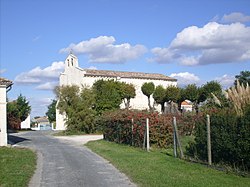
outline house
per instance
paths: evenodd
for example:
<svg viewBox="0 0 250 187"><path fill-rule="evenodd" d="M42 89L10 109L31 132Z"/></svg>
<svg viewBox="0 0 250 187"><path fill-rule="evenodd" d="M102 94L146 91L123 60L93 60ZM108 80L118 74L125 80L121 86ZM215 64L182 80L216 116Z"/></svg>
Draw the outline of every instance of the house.
<svg viewBox="0 0 250 187"><path fill-rule="evenodd" d="M42 116L44 117L39 117L35 118L32 120L32 124L33 124L31 129L34 130L51 130L52 128L50 123L47 117L48 116Z"/></svg>
<svg viewBox="0 0 250 187"><path fill-rule="evenodd" d="M78 58L74 54L70 53L65 61L65 68L64 72L60 74L59 81L60 86L72 85L92 87L92 86L96 81L101 79L106 80L112 79L116 81L124 82L129 84L133 84L136 90L136 97L130 100L130 104L131 108L141 110L148 109L148 101L146 96L142 93L141 88L142 85L147 82L153 82L155 86L161 85L164 87L173 86L177 86L177 80L175 79L161 74L153 73L132 72L116 71L100 70L84 69L80 68L78 62ZM66 126L65 125L64 116L60 114L58 110L56 112L56 130L65 130ZM160 112L162 106L158 105L154 107ZM125 109L124 103L122 103L120 107ZM151 104L155 103L154 102L153 98L151 98Z"/></svg>
<svg viewBox="0 0 250 187"><path fill-rule="evenodd" d="M181 104L181 108L183 112L188 112L186 111L192 112L193 108L193 103L192 102L188 100L184 100Z"/></svg>
<svg viewBox="0 0 250 187"><path fill-rule="evenodd" d="M6 97L6 93L10 90L12 85L13 85L12 81L0 77L0 146L7 146L7 116L6 118L7 114L6 107L7 102Z"/></svg>
<svg viewBox="0 0 250 187"><path fill-rule="evenodd" d="M25 120L21 122L21 129L30 129L30 122L31 118L30 120L30 114Z"/></svg>

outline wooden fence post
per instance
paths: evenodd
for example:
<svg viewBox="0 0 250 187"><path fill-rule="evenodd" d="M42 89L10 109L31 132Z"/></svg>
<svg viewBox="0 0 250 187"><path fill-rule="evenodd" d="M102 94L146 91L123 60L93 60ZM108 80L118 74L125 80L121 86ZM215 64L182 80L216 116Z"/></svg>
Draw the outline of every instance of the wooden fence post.
<svg viewBox="0 0 250 187"><path fill-rule="evenodd" d="M212 162L211 147L211 139L210 124L210 117L211 116L207 115L207 144L208 158L208 163L211 167L212 163Z"/></svg>
<svg viewBox="0 0 250 187"><path fill-rule="evenodd" d="M174 149L174 156L176 159L177 155L177 149L176 138L175 125L174 124L176 124L176 119L177 118L173 117L173 137Z"/></svg>
<svg viewBox="0 0 250 187"><path fill-rule="evenodd" d="M146 122L146 143L147 141L146 146L148 153L150 148L149 139L149 120L147 117Z"/></svg>
<svg viewBox="0 0 250 187"><path fill-rule="evenodd" d="M184 155L182 150L181 143L179 138L177 125L176 122L176 117L173 117L173 122L174 128L175 138L178 145L180 151L180 155L181 159L184 158Z"/></svg>
<svg viewBox="0 0 250 187"><path fill-rule="evenodd" d="M134 119L132 117L131 121L132 125L131 126L131 143L132 147L134 145L133 138L134 140L133 133L133 129L134 123Z"/></svg>

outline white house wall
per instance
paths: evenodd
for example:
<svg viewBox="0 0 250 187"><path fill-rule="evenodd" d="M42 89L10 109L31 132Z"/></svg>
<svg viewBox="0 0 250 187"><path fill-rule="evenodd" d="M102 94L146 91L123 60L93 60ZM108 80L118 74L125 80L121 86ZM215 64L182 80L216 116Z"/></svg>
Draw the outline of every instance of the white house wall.
<svg viewBox="0 0 250 187"><path fill-rule="evenodd" d="M21 129L29 129L30 127L30 114L25 120L21 122Z"/></svg>
<svg viewBox="0 0 250 187"><path fill-rule="evenodd" d="M6 110L6 86L4 85L0 85L0 115L1 113L0 118L0 146L7 146L7 127Z"/></svg>

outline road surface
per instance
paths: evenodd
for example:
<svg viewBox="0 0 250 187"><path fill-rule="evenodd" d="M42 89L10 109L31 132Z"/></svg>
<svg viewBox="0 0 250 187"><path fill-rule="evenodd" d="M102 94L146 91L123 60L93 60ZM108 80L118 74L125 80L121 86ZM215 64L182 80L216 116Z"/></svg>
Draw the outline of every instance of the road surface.
<svg viewBox="0 0 250 187"><path fill-rule="evenodd" d="M23 146L35 149L38 155L38 162L37 169L30 183L29 187L82 187L80 186L89 187L130 187L135 186L125 175L121 173L107 161L94 153L84 146L79 144L80 138L77 140L71 137L67 138L56 138L52 136L50 131L33 131L29 132L14 133L9 135L9 142L15 146Z"/></svg>

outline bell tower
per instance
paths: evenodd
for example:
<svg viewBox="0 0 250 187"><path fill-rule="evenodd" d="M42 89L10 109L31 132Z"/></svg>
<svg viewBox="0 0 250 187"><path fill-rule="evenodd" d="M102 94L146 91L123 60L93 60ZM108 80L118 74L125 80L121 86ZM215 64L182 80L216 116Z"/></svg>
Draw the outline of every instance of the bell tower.
<svg viewBox="0 0 250 187"><path fill-rule="evenodd" d="M79 67L78 60L78 59L72 52L71 50L70 53L66 59L65 62L65 69L71 68L74 67Z"/></svg>

